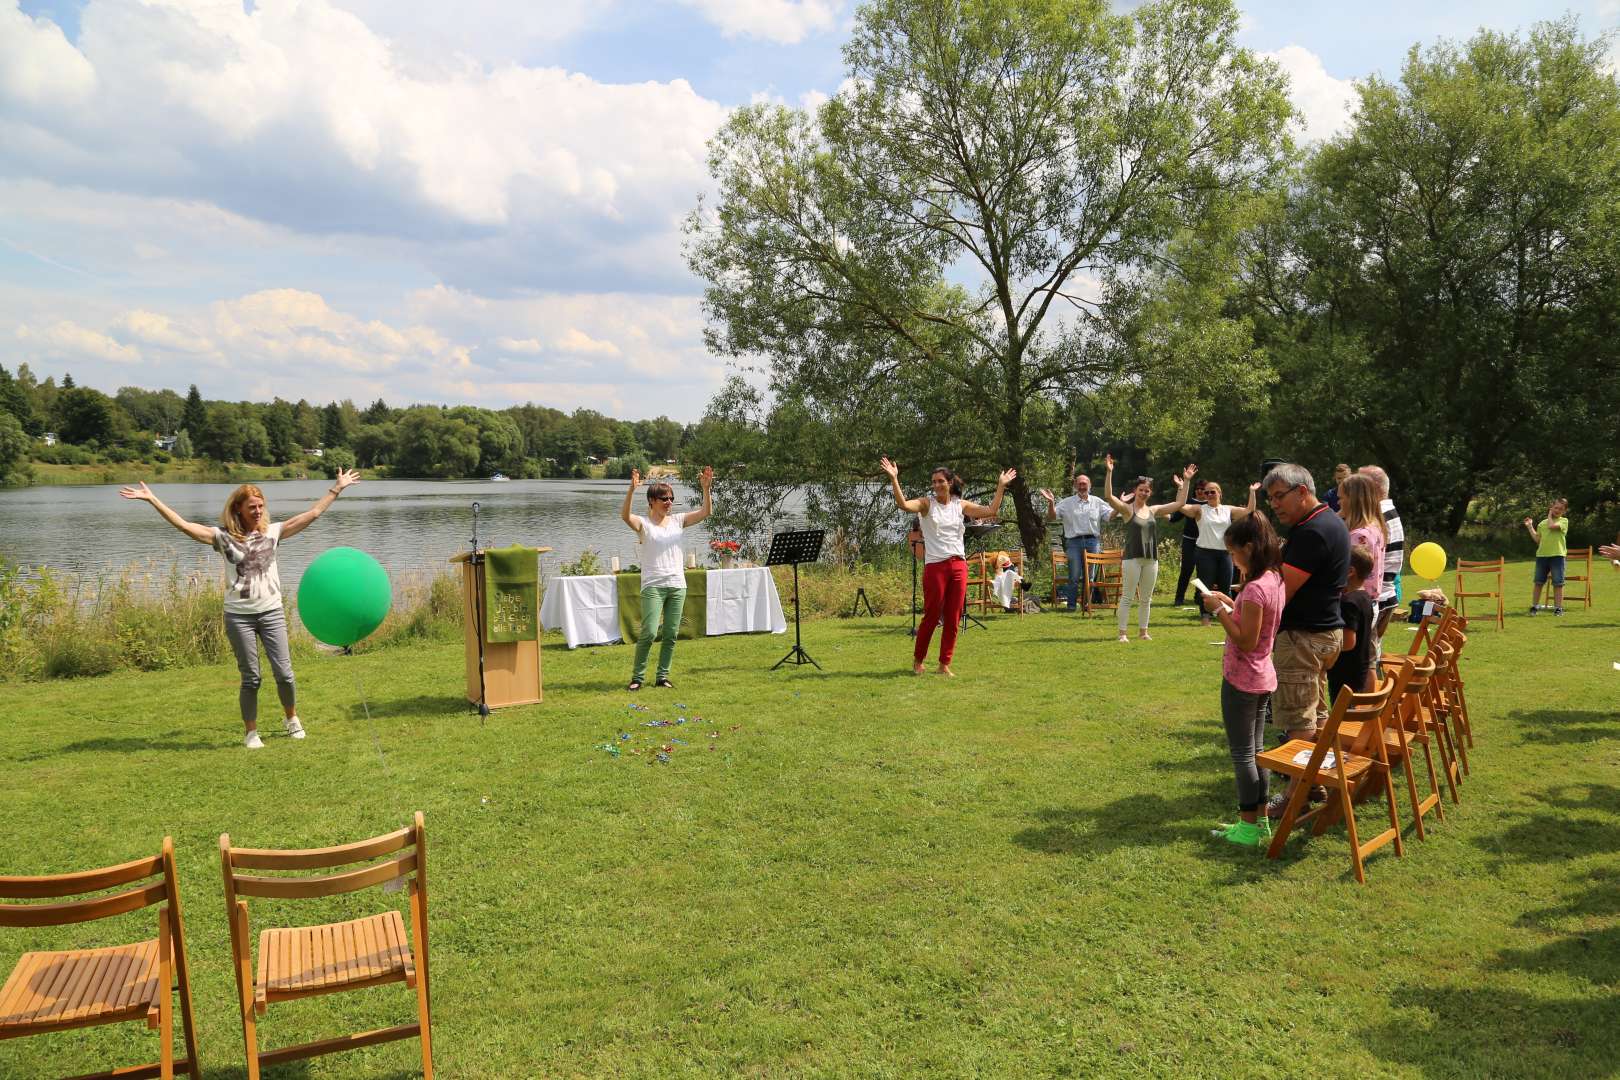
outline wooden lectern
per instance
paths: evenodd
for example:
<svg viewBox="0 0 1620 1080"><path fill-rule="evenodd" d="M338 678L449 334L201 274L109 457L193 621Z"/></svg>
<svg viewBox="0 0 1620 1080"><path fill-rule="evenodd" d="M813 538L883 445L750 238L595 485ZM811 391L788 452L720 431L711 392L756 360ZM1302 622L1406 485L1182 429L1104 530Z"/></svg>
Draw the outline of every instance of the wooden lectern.
<svg viewBox="0 0 1620 1080"><path fill-rule="evenodd" d="M505 643L483 643L483 702L491 709L508 706L538 703L542 700L541 662L538 637L534 640ZM469 551L451 557L450 562L462 564L464 634L466 647L467 699L475 705L480 701L480 632L487 624L485 581L485 563L481 557L475 561ZM535 550L543 554L553 549L542 547Z"/></svg>

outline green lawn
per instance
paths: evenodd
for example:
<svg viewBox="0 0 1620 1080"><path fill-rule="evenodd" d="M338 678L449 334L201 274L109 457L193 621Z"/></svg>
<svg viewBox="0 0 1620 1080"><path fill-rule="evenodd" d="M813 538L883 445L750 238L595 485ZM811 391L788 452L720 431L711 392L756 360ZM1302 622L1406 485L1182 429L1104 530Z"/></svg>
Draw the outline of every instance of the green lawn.
<svg viewBox="0 0 1620 1080"><path fill-rule="evenodd" d="M240 748L231 667L0 687L0 766L8 779L0 822L0 868L9 873L64 871L153 853L166 832L178 843L204 1061L212 1077L244 1076L216 855L221 830L247 846L319 846L398 828L419 808L428 820L437 1062L444 1078L567 1076L1585 1077L1612 1074L1620 1054L1620 671L1620 578L1600 567L1598 606L1561 618L1527 618L1528 566L1516 565L1508 630L1477 629L1465 659L1478 743L1463 803L1399 861L1388 848L1371 859L1366 888L1353 883L1342 832L1294 844L1280 863L1216 844L1207 829L1232 813L1232 782L1218 718L1219 638L1182 612L1156 611L1154 643L1116 644L1107 617L1002 617L962 638L955 681L905 675L910 642L899 619L807 623L805 645L826 670L767 670L792 641L768 636L681 642L673 692L624 693L629 650L545 648L546 704L478 718L462 706L460 645L428 644L300 663L307 742L272 737L258 754ZM0 1077L44 1077L155 1056L155 1037L127 1026L0 1043ZM414 998L396 987L275 1006L259 1030L270 1045L408 1020ZM396 1043L267 1073L285 1078L412 1076L415 1043ZM374 891L331 902L254 906L255 931L277 917L316 922L402 899ZM0 932L0 971L28 946L148 930L140 925ZM686 739L666 765L595 749L623 729L644 749L658 736ZM705 723L650 730L644 720L676 717L675 701Z"/></svg>

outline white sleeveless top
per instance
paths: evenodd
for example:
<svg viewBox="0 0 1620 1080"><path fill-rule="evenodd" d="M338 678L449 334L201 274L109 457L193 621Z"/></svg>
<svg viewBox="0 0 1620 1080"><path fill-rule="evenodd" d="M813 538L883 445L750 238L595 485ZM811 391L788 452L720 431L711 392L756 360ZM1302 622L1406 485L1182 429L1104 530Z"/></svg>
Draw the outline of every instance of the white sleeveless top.
<svg viewBox="0 0 1620 1080"><path fill-rule="evenodd" d="M1232 521L1232 507L1223 504L1218 506L1205 505L1200 512L1197 546L1205 549L1224 550L1224 536Z"/></svg>
<svg viewBox="0 0 1620 1080"><path fill-rule="evenodd" d="M661 524L654 524L650 517L643 516L639 542L645 550L641 558L641 589L653 587L683 588L686 584L681 543L685 517L685 513L669 513Z"/></svg>
<svg viewBox="0 0 1620 1080"><path fill-rule="evenodd" d="M928 512L919 517L925 548L925 562L930 564L945 561L953 557L965 557L964 540L964 518L962 500L954 496L948 504L941 504L930 494L928 500Z"/></svg>

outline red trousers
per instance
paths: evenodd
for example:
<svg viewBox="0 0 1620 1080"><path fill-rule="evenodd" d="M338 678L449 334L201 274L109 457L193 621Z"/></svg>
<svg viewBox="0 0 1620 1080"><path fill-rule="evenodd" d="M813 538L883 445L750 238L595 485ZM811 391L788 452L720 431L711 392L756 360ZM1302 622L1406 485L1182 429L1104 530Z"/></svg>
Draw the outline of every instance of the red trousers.
<svg viewBox="0 0 1620 1080"><path fill-rule="evenodd" d="M926 658L935 627L942 622L939 663L949 665L953 656L966 598L967 566L963 557L953 557L945 561L929 563L925 566L923 577L924 613L916 635L914 658L916 663L923 663Z"/></svg>

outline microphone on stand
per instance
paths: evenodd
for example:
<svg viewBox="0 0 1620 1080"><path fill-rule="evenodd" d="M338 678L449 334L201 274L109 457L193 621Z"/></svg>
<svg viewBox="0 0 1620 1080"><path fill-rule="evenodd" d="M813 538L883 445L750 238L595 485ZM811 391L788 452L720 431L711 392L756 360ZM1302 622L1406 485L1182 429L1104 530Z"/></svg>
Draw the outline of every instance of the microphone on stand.
<svg viewBox="0 0 1620 1080"><path fill-rule="evenodd" d="M485 681L485 642L483 625L486 614L485 609L487 591L484 586L483 575L475 572L473 577L480 594L471 598L478 646L480 695L477 707L481 725L490 712L487 702L487 691ZM479 501L473 501L471 505L473 520L471 564L477 566L484 562L479 546L478 535Z"/></svg>

